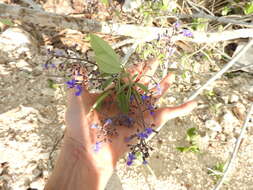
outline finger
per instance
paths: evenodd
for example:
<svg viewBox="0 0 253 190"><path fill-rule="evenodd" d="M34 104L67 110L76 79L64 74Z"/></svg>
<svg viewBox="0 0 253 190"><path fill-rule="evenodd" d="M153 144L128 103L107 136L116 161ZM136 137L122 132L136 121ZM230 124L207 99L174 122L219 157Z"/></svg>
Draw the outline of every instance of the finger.
<svg viewBox="0 0 253 190"><path fill-rule="evenodd" d="M136 80L138 80L138 82L145 84L152 79L150 77L146 77L149 76L153 76L157 68L159 63L157 59L151 59L145 62L146 63L138 64L139 65L134 64L133 66L128 69L129 72L132 77L136 75L137 75ZM148 75L147 76L143 76L146 75Z"/></svg>
<svg viewBox="0 0 253 190"><path fill-rule="evenodd" d="M157 109L152 117L153 117L154 121L154 124L157 126L161 126L165 124L168 120L181 116L185 115L189 113L197 106L197 102L195 101L191 101L176 107L168 107Z"/></svg>
<svg viewBox="0 0 253 190"><path fill-rule="evenodd" d="M168 74L163 80L162 78L162 81L160 83L153 88L152 87L151 92L155 95L152 97L159 98L166 94L167 91L174 80L175 76L173 73Z"/></svg>

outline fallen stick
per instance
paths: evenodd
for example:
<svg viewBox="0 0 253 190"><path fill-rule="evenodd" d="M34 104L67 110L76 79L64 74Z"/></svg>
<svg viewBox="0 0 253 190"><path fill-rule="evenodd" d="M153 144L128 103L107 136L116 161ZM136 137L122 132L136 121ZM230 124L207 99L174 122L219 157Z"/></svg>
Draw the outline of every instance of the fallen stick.
<svg viewBox="0 0 253 190"><path fill-rule="evenodd" d="M210 15L203 13L197 13L195 14L175 14L171 15L161 16L156 17L155 19L168 18L177 18L181 19L188 18L202 18L218 22L226 24L231 24L243 26L249 27L253 27L253 23L250 23L242 21L236 19L232 19L228 17L222 16L224 17L219 17L211 15Z"/></svg>
<svg viewBox="0 0 253 190"><path fill-rule="evenodd" d="M225 72L235 64L238 60L253 44L253 40L250 40L250 41L235 57L228 63L218 72L215 74L201 87L187 99L185 102L188 102L195 99L200 93L216 80L222 76ZM155 130L159 132L165 125L161 125L163 126L160 126ZM150 135L147 141L151 140L156 134L151 134L153 135Z"/></svg>
<svg viewBox="0 0 253 190"><path fill-rule="evenodd" d="M218 72L212 77L201 87L193 94L188 98L187 102L192 100L194 99L205 89L212 83L219 78L227 71L228 71L228 69L232 67L239 59L253 44L253 40L250 40L250 41L236 56L228 63Z"/></svg>
<svg viewBox="0 0 253 190"><path fill-rule="evenodd" d="M235 161L236 157L237 154L242 140L244 136L246 129L247 129L251 114L252 114L253 110L253 104L252 102L246 117L242 128L239 136L234 146L234 147L231 158L224 172L222 177L213 189L214 190L219 190L228 175L234 161Z"/></svg>
<svg viewBox="0 0 253 190"><path fill-rule="evenodd" d="M172 28L146 27L133 25L129 24L125 24L105 22L101 22L94 20L83 18L77 18L68 16L45 12L13 5L9 5L0 3L0 17L19 20L23 22L50 28L63 29L67 28L80 31L87 32L98 32L104 34L124 36L128 36L140 40L147 41L151 41L158 38L158 34L162 34L166 32L171 35L172 31ZM231 31L217 32L211 33L199 32L193 31L193 38L185 37L182 35L173 36L172 41L182 40L197 43L214 43L222 41L231 40L241 38L248 38L253 37L253 29L240 29Z"/></svg>

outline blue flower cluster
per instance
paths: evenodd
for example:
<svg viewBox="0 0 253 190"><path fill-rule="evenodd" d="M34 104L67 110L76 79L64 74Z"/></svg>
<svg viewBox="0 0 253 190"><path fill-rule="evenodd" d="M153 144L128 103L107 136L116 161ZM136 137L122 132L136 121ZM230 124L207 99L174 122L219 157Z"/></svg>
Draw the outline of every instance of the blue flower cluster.
<svg viewBox="0 0 253 190"><path fill-rule="evenodd" d="M131 153L129 153L128 156L127 164L128 166L132 165L133 161L133 160L137 159L136 158L135 154Z"/></svg>
<svg viewBox="0 0 253 190"><path fill-rule="evenodd" d="M187 29L183 29L182 32L181 32L183 36L188 37L193 37L193 33L189 30Z"/></svg>
<svg viewBox="0 0 253 190"><path fill-rule="evenodd" d="M68 88L75 88L77 91L75 93L76 96L80 96L82 92L82 86L79 84L77 84L78 81L74 79L70 80L66 82Z"/></svg>
<svg viewBox="0 0 253 190"><path fill-rule="evenodd" d="M146 128L144 132L141 132L137 134L138 138L142 139L146 139L150 136L149 135L153 133L153 129L151 128Z"/></svg>

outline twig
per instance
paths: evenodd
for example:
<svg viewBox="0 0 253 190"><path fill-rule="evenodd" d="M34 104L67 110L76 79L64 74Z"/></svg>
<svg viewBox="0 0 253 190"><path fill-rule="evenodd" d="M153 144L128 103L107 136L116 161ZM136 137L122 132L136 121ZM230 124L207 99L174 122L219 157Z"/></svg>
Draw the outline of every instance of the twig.
<svg viewBox="0 0 253 190"><path fill-rule="evenodd" d="M250 41L236 56L228 63L217 73L212 77L201 87L192 95L189 97L187 101L190 101L194 99L207 87L217 79L221 77L229 68L233 66L244 53L253 45L253 40L250 40Z"/></svg>
<svg viewBox="0 0 253 190"><path fill-rule="evenodd" d="M128 36L138 40L151 41L158 38L158 34L162 34L166 32L169 34L174 30L171 28L147 27L133 25L129 24L125 24L106 22L97 22L99 21L83 18L78 18L35 10L17 6L0 3L0 17L5 18L16 19L27 23L31 23L45 27L61 29L69 28L70 29L86 32L99 32L105 34L124 36ZM241 38L248 38L253 37L253 29L239 29L237 30L209 33L193 31L193 38L184 37L183 35L177 35L172 38L172 41L182 40L197 43L213 43L221 41L231 40Z"/></svg>
<svg viewBox="0 0 253 190"><path fill-rule="evenodd" d="M116 49L127 44L131 44L137 41L134 39L127 39L122 41L121 41L112 45L112 48L115 49Z"/></svg>
<svg viewBox="0 0 253 190"><path fill-rule="evenodd" d="M244 136L246 130L248 126L248 123L250 119L250 117L253 112L253 104L252 102L246 117L242 128L239 136L234 146L233 152L230 160L226 168L222 177L213 189L214 190L219 190L223 183L224 183L225 179L228 175L229 172L238 152L241 142Z"/></svg>
<svg viewBox="0 0 253 190"><path fill-rule="evenodd" d="M53 166L52 161L52 155L56 149L58 145L62 140L64 137L65 133L63 133L61 137L58 139L56 141L52 148L52 149L49 154L49 160L50 168L54 167Z"/></svg>
<svg viewBox="0 0 253 190"><path fill-rule="evenodd" d="M214 21L227 24L232 24L244 26L251 27L253 27L253 23L249 23L233 19L225 17L219 17L211 15L210 15L203 13L197 13L195 14L188 14L190 15L184 14L176 14L165 16L161 16L154 18L157 19L165 18L169 18L173 17L182 19L185 18L203 18Z"/></svg>
<svg viewBox="0 0 253 190"><path fill-rule="evenodd" d="M20 3L26 4L31 8L36 9L34 10L42 11L42 8L32 0L19 0L22 2Z"/></svg>
<svg viewBox="0 0 253 190"><path fill-rule="evenodd" d="M235 57L222 69L212 77L201 87L192 95L190 96L186 102L190 101L194 99L208 86L213 82L224 74L230 67L234 65L241 56L252 46L253 42L253 40L250 40L250 41ZM147 140L148 141L152 139L156 134L151 134ZM163 126L159 126L156 130L158 132L166 125L161 125Z"/></svg>
<svg viewBox="0 0 253 190"><path fill-rule="evenodd" d="M132 46L133 47L130 47L128 51L122 60L122 65L125 66L130 57L135 51L137 47L141 42L140 40L136 41Z"/></svg>

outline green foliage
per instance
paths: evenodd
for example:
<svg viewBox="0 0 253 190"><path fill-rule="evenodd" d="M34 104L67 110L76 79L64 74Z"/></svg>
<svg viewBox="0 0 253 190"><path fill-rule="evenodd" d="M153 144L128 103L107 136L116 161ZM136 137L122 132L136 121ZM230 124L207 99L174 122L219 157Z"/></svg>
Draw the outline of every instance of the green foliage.
<svg viewBox="0 0 253 190"><path fill-rule="evenodd" d="M211 169L209 169L208 174L212 176L213 176L215 182L217 182L223 175L225 168L225 164L223 163L218 163Z"/></svg>
<svg viewBox="0 0 253 190"><path fill-rule="evenodd" d="M119 105L120 110L124 113L128 113L129 109L129 98L130 100L128 93L126 95L124 90L123 92L117 95L118 107ZM129 87L127 92L130 92L131 94L131 87L130 89Z"/></svg>
<svg viewBox="0 0 253 190"><path fill-rule="evenodd" d="M248 3L247 3L244 9L244 13L247 15L248 15L253 13L253 1L252 1Z"/></svg>
<svg viewBox="0 0 253 190"><path fill-rule="evenodd" d="M105 89L111 85L114 79L112 76L111 78L109 78L103 83L101 87L103 88L101 89Z"/></svg>
<svg viewBox="0 0 253 190"><path fill-rule="evenodd" d="M99 37L93 34L90 35L90 40L91 46L95 53L95 59L98 65L99 69L103 72L113 74L120 73L122 69L121 68L120 60L119 57L111 47L109 44Z"/></svg>
<svg viewBox="0 0 253 190"><path fill-rule="evenodd" d="M199 147L196 145L190 145L192 146L182 147L176 147L177 150L181 152L189 152L198 153L199 151Z"/></svg>
<svg viewBox="0 0 253 190"><path fill-rule="evenodd" d="M49 88L56 89L60 86L59 85L55 83L55 81L51 79L49 79L47 80Z"/></svg>
<svg viewBox="0 0 253 190"><path fill-rule="evenodd" d="M228 14L231 10L231 8L227 6L226 6L224 7L223 8L221 13L223 16L227 16Z"/></svg>
<svg viewBox="0 0 253 190"><path fill-rule="evenodd" d="M107 6L109 6L109 0L100 0L101 2Z"/></svg>
<svg viewBox="0 0 253 190"><path fill-rule="evenodd" d="M199 136L196 128L191 128L187 130L186 139L188 141L193 144L195 144L195 143Z"/></svg>
<svg viewBox="0 0 253 190"><path fill-rule="evenodd" d="M99 106L103 101L111 92L109 89L108 91L106 91L100 95L96 101L93 105L91 109L91 111L99 107Z"/></svg>
<svg viewBox="0 0 253 190"><path fill-rule="evenodd" d="M192 27L194 30L201 31L207 31L208 23L208 19L202 18L196 18L198 19L193 19L193 22Z"/></svg>
<svg viewBox="0 0 253 190"><path fill-rule="evenodd" d="M189 146L181 147L176 147L177 150L181 152L191 152L198 153L200 150L197 144L197 141L199 137L199 135L196 128L190 128L189 130L188 128L186 135L186 139L189 143L190 144Z"/></svg>
<svg viewBox="0 0 253 190"><path fill-rule="evenodd" d="M144 92L148 93L149 92L148 88L144 85L140 83L135 83L137 86L141 88Z"/></svg>
<svg viewBox="0 0 253 190"><path fill-rule="evenodd" d="M13 26L14 24L11 20L7 19L1 19L0 17L0 22L4 24L9 26Z"/></svg>

